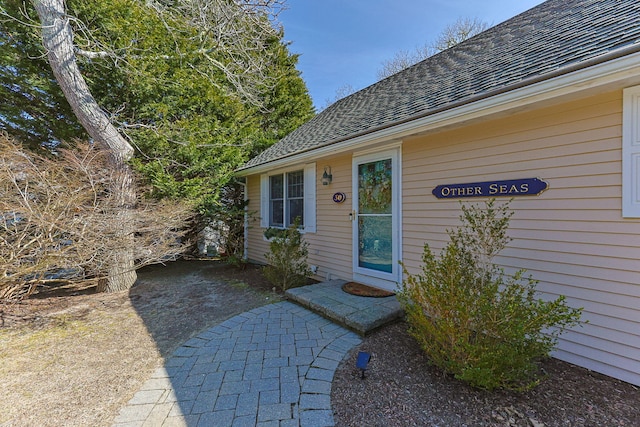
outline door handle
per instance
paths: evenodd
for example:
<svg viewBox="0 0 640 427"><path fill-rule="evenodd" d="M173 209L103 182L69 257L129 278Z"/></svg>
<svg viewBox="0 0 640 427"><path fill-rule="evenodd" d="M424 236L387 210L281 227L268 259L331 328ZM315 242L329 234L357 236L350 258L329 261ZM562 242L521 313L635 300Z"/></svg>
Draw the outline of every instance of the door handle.
<svg viewBox="0 0 640 427"><path fill-rule="evenodd" d="M357 217L357 212L354 210L353 210L349 213L349 217L350 221L354 221Z"/></svg>

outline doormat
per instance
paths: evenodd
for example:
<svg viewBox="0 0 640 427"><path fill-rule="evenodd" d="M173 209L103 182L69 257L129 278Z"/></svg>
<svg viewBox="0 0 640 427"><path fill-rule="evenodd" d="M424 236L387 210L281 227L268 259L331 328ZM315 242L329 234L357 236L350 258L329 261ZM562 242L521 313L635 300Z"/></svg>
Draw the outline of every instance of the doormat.
<svg viewBox="0 0 640 427"><path fill-rule="evenodd" d="M353 295L367 297L387 297L395 295L396 293L385 290L372 287L362 284L355 282L348 282L342 286L343 291Z"/></svg>

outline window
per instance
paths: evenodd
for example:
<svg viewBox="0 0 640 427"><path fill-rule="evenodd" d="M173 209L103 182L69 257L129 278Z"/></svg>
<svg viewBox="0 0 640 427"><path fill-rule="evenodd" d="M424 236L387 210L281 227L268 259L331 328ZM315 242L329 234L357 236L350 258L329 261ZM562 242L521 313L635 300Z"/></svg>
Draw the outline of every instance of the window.
<svg viewBox="0 0 640 427"><path fill-rule="evenodd" d="M622 193L623 217L636 218L640 217L640 85L623 90L623 127L622 150Z"/></svg>
<svg viewBox="0 0 640 427"><path fill-rule="evenodd" d="M274 227L287 227L295 222L296 217L300 219L300 225L304 227L304 170L269 176L269 226Z"/></svg>
<svg viewBox="0 0 640 427"><path fill-rule="evenodd" d="M293 224L297 218L300 218L300 224L304 227L304 171L299 171L286 174L287 194L286 213L287 211L287 226Z"/></svg>
<svg viewBox="0 0 640 427"><path fill-rule="evenodd" d="M296 218L300 218L300 224L305 232L315 232L315 164L310 164L301 169L297 169L262 175L261 180L261 227L287 227L294 223Z"/></svg>
<svg viewBox="0 0 640 427"><path fill-rule="evenodd" d="M284 190L283 186L284 180L284 175L275 175L269 177L269 203L270 207L269 212L269 225L283 227L284 225Z"/></svg>

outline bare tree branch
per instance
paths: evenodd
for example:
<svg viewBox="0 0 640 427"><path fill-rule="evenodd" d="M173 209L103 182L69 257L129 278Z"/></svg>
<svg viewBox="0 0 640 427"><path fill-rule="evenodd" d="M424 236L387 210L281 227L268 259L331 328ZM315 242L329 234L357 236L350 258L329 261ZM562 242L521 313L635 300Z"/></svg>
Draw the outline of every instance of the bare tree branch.
<svg viewBox="0 0 640 427"><path fill-rule="evenodd" d="M399 72L439 52L450 48L488 29L490 25L476 18L458 18L455 22L446 26L440 33L432 45L426 44L411 51L402 50L397 52L391 60L382 61L382 67L378 70L376 75L378 80L381 80Z"/></svg>
<svg viewBox="0 0 640 427"><path fill-rule="evenodd" d="M125 245L135 256L134 268L175 258L185 249L186 242L181 242L183 225L194 214L183 204L150 201L139 197L134 210L132 228L135 232L134 236L126 236L119 232L122 226L121 209L118 196L112 192L112 181L118 180L117 172L108 168L108 159L104 152L88 145L79 144L79 149L72 151L61 150L60 158L53 159L25 153L21 147L0 135L0 299L25 297L36 289L35 285L50 280L80 281L105 278L113 264L117 262L118 251Z"/></svg>
<svg viewBox="0 0 640 427"><path fill-rule="evenodd" d="M222 72L239 96L257 106L261 105L258 95L260 89L276 82L270 75L271 58L265 54L267 45L278 33L277 15L285 8L285 0L189 0L159 1L147 0L146 4L156 10L160 17L183 16L198 32L197 39L200 45L198 53L214 67ZM165 25L171 29L169 21L164 18ZM215 51L216 57L212 56Z"/></svg>
<svg viewBox="0 0 640 427"><path fill-rule="evenodd" d="M438 51L442 51L452 47L484 31L490 27L490 25L476 18L458 18L454 23L447 25L437 38L433 46Z"/></svg>

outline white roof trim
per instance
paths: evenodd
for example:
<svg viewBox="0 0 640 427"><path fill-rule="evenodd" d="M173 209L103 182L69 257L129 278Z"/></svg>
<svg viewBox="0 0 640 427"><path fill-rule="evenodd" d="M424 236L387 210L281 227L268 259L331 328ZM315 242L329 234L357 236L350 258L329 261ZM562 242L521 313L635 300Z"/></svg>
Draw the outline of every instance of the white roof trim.
<svg viewBox="0 0 640 427"><path fill-rule="evenodd" d="M640 51L629 55L536 83L430 115L349 139L238 171L240 177L264 172L288 165L307 162L328 155L363 148L367 146L398 139L447 126L522 107L540 102L546 101L617 83L626 86L640 83Z"/></svg>

